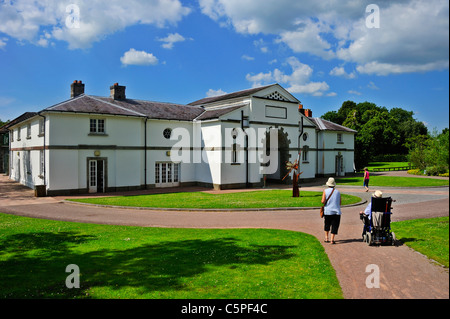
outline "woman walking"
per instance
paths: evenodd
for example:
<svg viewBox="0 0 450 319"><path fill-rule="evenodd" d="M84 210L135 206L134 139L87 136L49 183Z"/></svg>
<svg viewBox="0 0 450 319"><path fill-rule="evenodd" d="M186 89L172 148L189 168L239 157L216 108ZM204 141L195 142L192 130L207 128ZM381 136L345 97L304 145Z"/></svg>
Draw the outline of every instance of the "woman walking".
<svg viewBox="0 0 450 319"><path fill-rule="evenodd" d="M330 242L330 238L329 234L331 229L331 243L335 245L335 235L337 235L340 223L341 213L341 196L340 192L336 188L336 183L334 178L330 177L326 184L329 187L323 191L322 200L322 204L324 204L324 224L325 238L325 242Z"/></svg>
<svg viewBox="0 0 450 319"><path fill-rule="evenodd" d="M366 192L370 191L369 190L369 172L367 167L365 168L364 169L364 180L363 184L366 189Z"/></svg>

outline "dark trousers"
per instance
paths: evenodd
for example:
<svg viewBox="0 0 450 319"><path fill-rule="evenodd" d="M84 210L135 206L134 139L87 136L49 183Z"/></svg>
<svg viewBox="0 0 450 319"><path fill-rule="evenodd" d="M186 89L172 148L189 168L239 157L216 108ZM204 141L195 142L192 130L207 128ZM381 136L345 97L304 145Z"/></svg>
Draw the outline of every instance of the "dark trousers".
<svg viewBox="0 0 450 319"><path fill-rule="evenodd" d="M340 223L341 215L324 215L324 231L330 231L331 228L331 234L338 234L338 231Z"/></svg>

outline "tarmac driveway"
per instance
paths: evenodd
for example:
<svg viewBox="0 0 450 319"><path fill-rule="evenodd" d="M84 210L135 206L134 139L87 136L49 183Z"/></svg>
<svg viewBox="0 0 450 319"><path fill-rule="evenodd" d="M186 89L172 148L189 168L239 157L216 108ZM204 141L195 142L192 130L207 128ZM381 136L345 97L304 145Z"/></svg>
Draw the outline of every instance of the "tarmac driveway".
<svg viewBox="0 0 450 319"><path fill-rule="evenodd" d="M323 242L323 221L318 215L318 209L297 210L249 211L220 211L216 212L194 211L173 211L98 207L67 203L56 197L38 198L33 197L33 191L9 180L6 176L0 176L0 212L37 218L103 224L128 225L150 227L209 228L271 228L305 232L316 236L322 243L336 272L346 299L424 299L449 298L449 271L404 245L396 246L369 247L361 241L362 224L359 218L359 213L365 206L344 207L336 246ZM397 200L393 206L393 221L442 216L449 216L449 187L420 189L382 188L383 192ZM377 266L380 276L380 288L368 288L366 282L373 272L372 264ZM356 195L366 199L370 199L370 193L365 193L362 187L340 187L341 192ZM302 186L301 190L322 190L323 186Z"/></svg>

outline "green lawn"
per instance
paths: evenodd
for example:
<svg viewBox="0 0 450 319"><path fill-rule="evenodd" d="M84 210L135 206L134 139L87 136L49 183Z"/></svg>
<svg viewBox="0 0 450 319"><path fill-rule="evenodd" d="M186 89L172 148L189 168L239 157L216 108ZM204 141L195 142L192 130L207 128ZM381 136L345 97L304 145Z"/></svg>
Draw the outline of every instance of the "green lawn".
<svg viewBox="0 0 450 319"><path fill-rule="evenodd" d="M371 172L373 169L374 168L385 168L402 167L406 167L410 165L410 162L371 162L366 166Z"/></svg>
<svg viewBox="0 0 450 319"><path fill-rule="evenodd" d="M419 187L442 186L449 186L449 181L447 180L427 178L413 177L382 176L375 176L371 175L369 182L369 187L375 186L388 187ZM355 176L357 177L337 178L336 180L337 186L344 185L363 186L363 176Z"/></svg>
<svg viewBox="0 0 450 319"><path fill-rule="evenodd" d="M0 275L1 281L0 298L77 298L94 299L139 298L190 299L203 298L227 299L326 298L340 299L344 297L336 275L322 246L313 236L298 232L260 229L246 229L214 230L151 228L86 224L36 219L0 214ZM65 284L67 277L72 274L65 271L68 264L76 264L80 270L80 288L68 289Z"/></svg>
<svg viewBox="0 0 450 319"><path fill-rule="evenodd" d="M439 217L441 218L419 219L391 223L391 228L395 233L397 238L408 246L449 268L449 217Z"/></svg>
<svg viewBox="0 0 450 319"><path fill-rule="evenodd" d="M317 207L321 206L322 192L300 191L300 197L296 198L292 197L292 190L267 190L263 191L242 192L219 194L212 194L201 192L185 192L179 193L159 194L132 196L120 196L100 198L74 199L70 200L79 202L119 206L147 207L166 208L192 208L205 209L210 208L214 209L245 208L265 208L288 207ZM361 199L355 196L342 194L342 205L358 203Z"/></svg>

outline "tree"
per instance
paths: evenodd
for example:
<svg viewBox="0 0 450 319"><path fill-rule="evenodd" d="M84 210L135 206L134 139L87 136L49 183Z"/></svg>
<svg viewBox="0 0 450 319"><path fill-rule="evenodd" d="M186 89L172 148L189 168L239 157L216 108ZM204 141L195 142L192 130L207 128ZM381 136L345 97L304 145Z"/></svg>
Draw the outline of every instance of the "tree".
<svg viewBox="0 0 450 319"><path fill-rule="evenodd" d="M397 107L389 110L385 107L380 107L373 103L369 102L356 103L352 101L345 101L338 111L331 111L324 114L322 118L344 126L348 127L357 131L355 138L355 164L357 168L362 168L371 160L376 156L384 155L397 154L404 155L408 154L408 149L405 145L407 139L420 135L427 135L428 131L424 124L414 119L412 111L407 111Z"/></svg>

